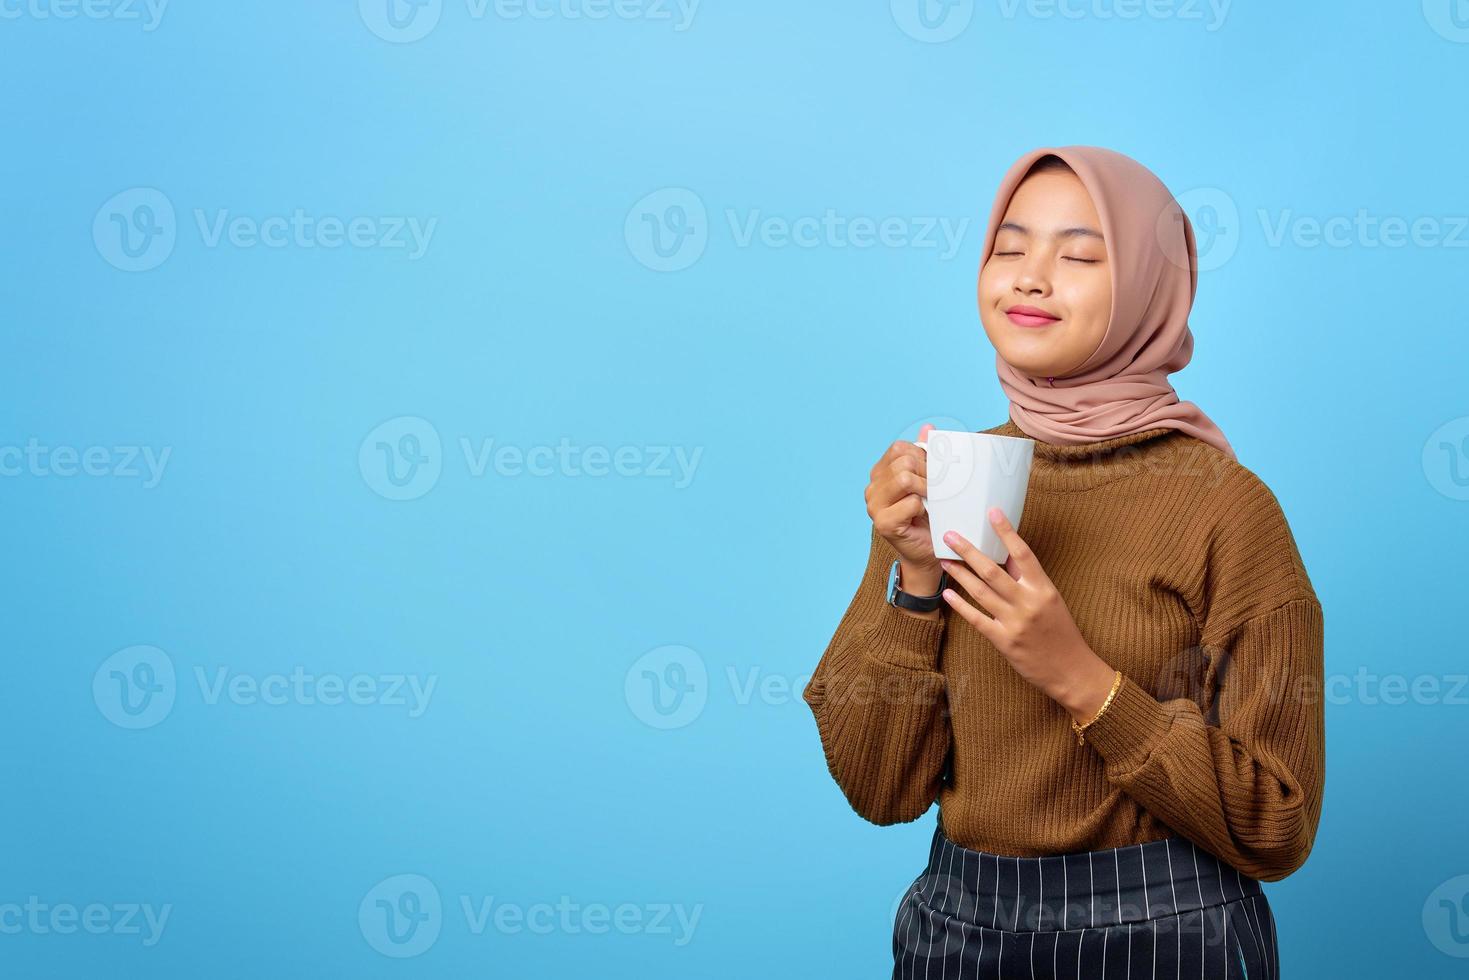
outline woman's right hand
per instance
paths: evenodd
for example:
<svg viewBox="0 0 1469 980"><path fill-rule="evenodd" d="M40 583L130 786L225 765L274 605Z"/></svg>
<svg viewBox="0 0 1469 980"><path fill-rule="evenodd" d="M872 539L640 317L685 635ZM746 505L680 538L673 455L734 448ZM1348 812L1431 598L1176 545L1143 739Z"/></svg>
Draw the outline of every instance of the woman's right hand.
<svg viewBox="0 0 1469 980"><path fill-rule="evenodd" d="M929 521L922 498L927 494L925 452L910 442L899 440L893 443L870 471L870 481L865 491L867 510L877 534L886 540L899 555L903 590L918 595L931 594L938 586L942 570L933 551ZM934 425L927 423L920 430L918 438L923 441Z"/></svg>

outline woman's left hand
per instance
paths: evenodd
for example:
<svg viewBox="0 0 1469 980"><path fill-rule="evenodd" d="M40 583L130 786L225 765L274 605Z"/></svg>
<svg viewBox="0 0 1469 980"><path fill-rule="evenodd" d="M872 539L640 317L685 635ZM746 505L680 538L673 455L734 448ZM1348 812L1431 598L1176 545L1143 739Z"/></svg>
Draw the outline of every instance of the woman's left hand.
<svg viewBox="0 0 1469 980"><path fill-rule="evenodd" d="M941 560L941 565L989 614L976 608L951 588L942 593L948 604L993 644L1023 678L1072 712L1080 723L1094 715L1111 687L1114 671L1087 644L1060 594L1035 555L997 506L988 512L992 524L1008 549L1008 558L1003 568L956 531L947 531L942 539L965 561Z"/></svg>

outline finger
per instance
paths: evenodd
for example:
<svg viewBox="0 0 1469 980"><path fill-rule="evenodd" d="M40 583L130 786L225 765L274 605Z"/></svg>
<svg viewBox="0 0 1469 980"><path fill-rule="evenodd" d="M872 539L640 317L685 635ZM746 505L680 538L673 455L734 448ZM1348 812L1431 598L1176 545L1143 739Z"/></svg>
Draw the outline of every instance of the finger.
<svg viewBox="0 0 1469 980"><path fill-rule="evenodd" d="M999 595L964 563L948 559L939 559L939 564L955 583L963 587L968 594L993 614L997 614L1007 605Z"/></svg>
<svg viewBox="0 0 1469 980"><path fill-rule="evenodd" d="M973 572L1004 602L1010 603L1017 597L1018 587L1016 581L1007 571L956 531L947 531L942 539L960 556Z"/></svg>
<svg viewBox="0 0 1469 980"><path fill-rule="evenodd" d="M991 507L989 513L991 523L1009 552L1009 561L1014 563L1021 579L1029 576L1038 579L1044 578L1045 574L1033 552L1011 524L1001 508Z"/></svg>
<svg viewBox="0 0 1469 980"><path fill-rule="evenodd" d="M876 482L886 472L890 469L893 462L898 459L910 456L921 459L924 451L916 447L914 443L903 440L894 440L879 459L869 471L870 482Z"/></svg>
<svg viewBox="0 0 1469 980"><path fill-rule="evenodd" d="M877 482L883 472L889 468L891 461L901 454L902 440L897 440L890 444L872 467L869 474L871 482Z"/></svg>
<svg viewBox="0 0 1469 980"><path fill-rule="evenodd" d="M892 468L887 472L878 476L871 485L869 500L879 510L910 496L921 498L927 494L927 482L925 477L911 468L912 464L902 459L892 464Z"/></svg>
<svg viewBox="0 0 1469 980"><path fill-rule="evenodd" d="M921 496L927 496L926 461L920 451L913 455L905 455L894 460L890 465L888 473L890 478L897 479L905 474L901 482L905 492L917 493Z"/></svg>
<svg viewBox="0 0 1469 980"><path fill-rule="evenodd" d="M920 498L910 496L902 499L893 504L870 513L874 525L880 534L889 535L910 524L924 513L923 503Z"/></svg>
<svg viewBox="0 0 1469 980"><path fill-rule="evenodd" d="M942 593L943 597L954 610L963 618L970 623L993 644L997 646L998 627L993 618L978 610L963 598L953 588L945 588Z"/></svg>
<svg viewBox="0 0 1469 980"><path fill-rule="evenodd" d="M926 442L928 433L936 427L931 423L924 423L921 427L916 441L922 442Z"/></svg>

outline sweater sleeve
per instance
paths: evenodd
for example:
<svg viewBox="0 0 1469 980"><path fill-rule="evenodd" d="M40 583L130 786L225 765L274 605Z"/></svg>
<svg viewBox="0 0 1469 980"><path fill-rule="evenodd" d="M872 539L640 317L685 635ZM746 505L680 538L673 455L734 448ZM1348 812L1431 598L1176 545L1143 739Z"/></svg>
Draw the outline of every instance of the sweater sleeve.
<svg viewBox="0 0 1469 980"><path fill-rule="evenodd" d="M1106 777L1161 821L1249 876L1266 881L1280 880L1301 867L1312 848L1322 809L1325 761L1323 613L1275 500L1267 490L1228 533L1211 543L1201 647L1213 679L1208 717L1192 698L1157 699L1144 678L1127 674L1111 705L1087 729L1086 740L1105 760Z"/></svg>
<svg viewBox="0 0 1469 980"><path fill-rule="evenodd" d="M856 812L873 823L884 825L915 820L927 811L937 796L951 743L945 681L937 665L946 621L914 617L891 606L886 600L888 572L897 554L873 529L868 562L856 592L804 690L803 697L814 714L829 771Z"/></svg>

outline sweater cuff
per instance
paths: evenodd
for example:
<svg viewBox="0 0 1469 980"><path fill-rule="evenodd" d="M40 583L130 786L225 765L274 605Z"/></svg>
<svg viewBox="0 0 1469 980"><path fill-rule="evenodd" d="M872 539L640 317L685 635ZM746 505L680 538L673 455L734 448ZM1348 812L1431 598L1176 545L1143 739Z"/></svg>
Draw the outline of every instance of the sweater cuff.
<svg viewBox="0 0 1469 980"><path fill-rule="evenodd" d="M946 623L946 614L942 614L937 621L910 615L884 601L875 621L868 624L870 640L867 650L870 657L879 662L912 670L937 671L941 643Z"/></svg>
<svg viewBox="0 0 1469 980"><path fill-rule="evenodd" d="M1098 718L1084 729L1085 740L1095 748L1106 761L1107 774L1112 777L1124 775L1144 764L1152 752L1166 738L1173 718L1165 706L1124 673L1122 682L1112 701Z"/></svg>

